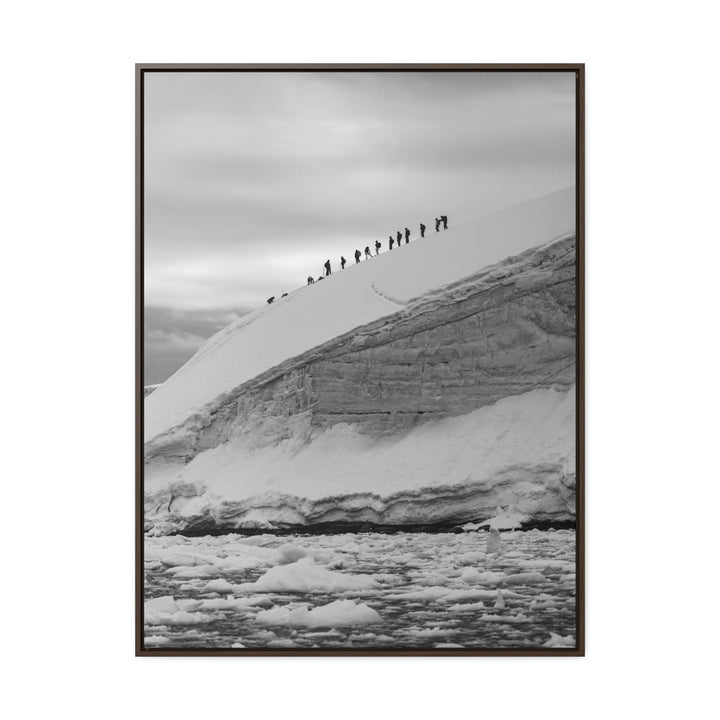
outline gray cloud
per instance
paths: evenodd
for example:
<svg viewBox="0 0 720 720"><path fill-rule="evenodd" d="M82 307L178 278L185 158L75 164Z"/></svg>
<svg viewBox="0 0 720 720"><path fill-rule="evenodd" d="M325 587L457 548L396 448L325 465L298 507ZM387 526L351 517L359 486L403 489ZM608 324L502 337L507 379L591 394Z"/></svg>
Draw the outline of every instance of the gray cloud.
<svg viewBox="0 0 720 720"><path fill-rule="evenodd" d="M153 384L163 382L193 355L207 339L224 327L246 314L248 310L235 308L198 311L187 311L169 308L146 306L144 310L144 340L145 344L144 363L144 376L145 384Z"/></svg>

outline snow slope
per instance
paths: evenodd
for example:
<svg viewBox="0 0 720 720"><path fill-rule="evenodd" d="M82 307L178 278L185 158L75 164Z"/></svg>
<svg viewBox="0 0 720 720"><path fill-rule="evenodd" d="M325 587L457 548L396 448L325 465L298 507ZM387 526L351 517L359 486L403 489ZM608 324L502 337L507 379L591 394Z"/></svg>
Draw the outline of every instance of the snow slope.
<svg viewBox="0 0 720 720"><path fill-rule="evenodd" d="M575 230L575 188L571 187L457 226L437 234L433 234L358 265L354 264L309 287L302 287L283 298L248 315L216 334L181 368L145 399L145 442L181 423L220 395L276 365L354 328L395 312L412 299L529 248L545 244Z"/></svg>

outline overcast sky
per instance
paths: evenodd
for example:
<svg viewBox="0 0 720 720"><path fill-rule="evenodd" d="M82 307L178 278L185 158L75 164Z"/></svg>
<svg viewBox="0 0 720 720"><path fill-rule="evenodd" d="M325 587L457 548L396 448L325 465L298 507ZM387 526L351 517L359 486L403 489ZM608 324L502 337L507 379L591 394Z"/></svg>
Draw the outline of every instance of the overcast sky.
<svg viewBox="0 0 720 720"><path fill-rule="evenodd" d="M309 274L319 276L326 258L334 264L379 239L387 250L387 236L408 225L415 235L420 220L430 227L440 212L459 222L575 183L575 73L368 73L236 73L145 73L145 245L146 383L162 381L194 351L204 339L245 310L261 305L267 297L302 286Z"/></svg>

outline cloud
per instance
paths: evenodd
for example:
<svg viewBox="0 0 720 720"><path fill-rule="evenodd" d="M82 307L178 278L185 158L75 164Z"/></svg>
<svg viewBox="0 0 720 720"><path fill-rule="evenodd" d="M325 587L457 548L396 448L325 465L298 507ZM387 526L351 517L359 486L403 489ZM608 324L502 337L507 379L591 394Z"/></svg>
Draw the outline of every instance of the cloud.
<svg viewBox="0 0 720 720"><path fill-rule="evenodd" d="M149 306L144 309L144 384L154 384L164 381L196 353L207 339L224 327L246 314L248 310L233 308L227 308L210 311L185 311L172 308Z"/></svg>

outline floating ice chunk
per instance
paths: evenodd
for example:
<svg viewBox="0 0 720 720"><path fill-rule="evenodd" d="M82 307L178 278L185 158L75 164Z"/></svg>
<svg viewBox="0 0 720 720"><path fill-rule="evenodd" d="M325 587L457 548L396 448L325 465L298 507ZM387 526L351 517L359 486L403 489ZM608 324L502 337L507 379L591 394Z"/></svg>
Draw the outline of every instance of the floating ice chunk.
<svg viewBox="0 0 720 720"><path fill-rule="evenodd" d="M287 544L278 549L278 565L284 565L293 563L307 556L308 554L307 550L290 544Z"/></svg>
<svg viewBox="0 0 720 720"><path fill-rule="evenodd" d="M500 615L488 614L486 615L479 615L476 619L486 622L493 622L514 624L527 623L531 619L524 615Z"/></svg>
<svg viewBox="0 0 720 720"><path fill-rule="evenodd" d="M253 597L249 597L239 598L232 601L233 606L237 609L250 608L248 609L258 608L270 609L274 604L272 599L267 595L257 595Z"/></svg>
<svg viewBox="0 0 720 720"><path fill-rule="evenodd" d="M538 610L556 607L560 604L558 600L554 599L540 599L536 598L531 601L529 605L529 610Z"/></svg>
<svg viewBox="0 0 720 720"><path fill-rule="evenodd" d="M436 626L430 629L426 629L416 630L411 628L407 632L415 637L422 638L444 637L457 634L461 631L460 630L447 628L443 628Z"/></svg>
<svg viewBox="0 0 720 720"><path fill-rule="evenodd" d="M492 590L478 589L469 590L457 589L453 590L446 587L434 586L418 590L401 593L392 593L385 596L386 598L396 600L407 600L436 601L444 603L466 600L495 600L497 596L497 592ZM517 593L509 592L508 597L521 597Z"/></svg>
<svg viewBox="0 0 720 720"><path fill-rule="evenodd" d="M558 570L562 572L575 572L575 563L568 561L549 558L544 559L537 559L523 560L519 565L524 569L530 570L539 568L542 569L547 569Z"/></svg>
<svg viewBox="0 0 720 720"><path fill-rule="evenodd" d="M453 643L438 643L433 646L437 649L461 649L465 647L459 644Z"/></svg>
<svg viewBox="0 0 720 720"><path fill-rule="evenodd" d="M476 568L469 567L465 567L462 571L460 576L462 580L468 583L474 583L479 582L478 578L480 574Z"/></svg>
<svg viewBox="0 0 720 720"><path fill-rule="evenodd" d="M448 594L449 590L448 588L439 586L434 586L430 587L427 587L420 590L409 591L401 593L395 593L385 596L389 599L412 600L425 600L427 601L438 600Z"/></svg>
<svg viewBox="0 0 720 720"><path fill-rule="evenodd" d="M256 617L257 622L268 625L285 625L305 627L362 625L382 622L380 615L366 604L360 603L356 604L353 600L338 600L310 610L304 605L291 610L284 607L280 607L258 613Z"/></svg>
<svg viewBox="0 0 720 720"><path fill-rule="evenodd" d="M530 572L526 573L518 573L509 575L504 578L505 584L522 584L522 585L543 583L548 581L547 577L540 573L535 573Z"/></svg>
<svg viewBox="0 0 720 720"><path fill-rule="evenodd" d="M161 596L145 601L144 605L145 613L151 613L166 612L170 613L178 611L179 609L175 601L173 596Z"/></svg>
<svg viewBox="0 0 720 720"><path fill-rule="evenodd" d="M232 643L230 647L233 648L243 648L247 647L243 644L238 642L234 643Z"/></svg>
<svg viewBox="0 0 720 720"><path fill-rule="evenodd" d="M460 577L463 581L470 584L497 585L505 579L505 574L501 572L486 571L481 574L476 568L467 567L462 570Z"/></svg>
<svg viewBox="0 0 720 720"><path fill-rule="evenodd" d="M202 601L177 601L171 596L162 596L145 602L144 606L145 624L150 625L192 625L206 622L211 618L203 614L190 611L201 607Z"/></svg>
<svg viewBox="0 0 720 720"><path fill-rule="evenodd" d="M481 589L474 589L472 590L449 590L444 597L440 598L440 602L446 603L467 600L477 601L478 600L495 600L497 597L497 591ZM521 597L516 593L511 593L511 597Z"/></svg>
<svg viewBox="0 0 720 720"><path fill-rule="evenodd" d="M356 542L348 542L343 545L337 548L338 552L353 553L353 554L360 553L361 549L360 545Z"/></svg>
<svg viewBox="0 0 720 720"><path fill-rule="evenodd" d="M164 613L150 614L146 613L145 618L145 623L149 625L159 625L163 624L172 625L194 625L204 623L210 621L210 616L198 612L192 613L183 611L179 611L174 613Z"/></svg>
<svg viewBox="0 0 720 720"><path fill-rule="evenodd" d="M460 603L452 605L447 609L451 612L467 612L480 610L484 610L486 607L482 601L471 603Z"/></svg>
<svg viewBox="0 0 720 720"><path fill-rule="evenodd" d="M340 592L354 590L369 590L377 587L377 583L370 575L351 575L334 571L321 566L316 565L312 558L308 557L287 565L278 566L270 569L254 583L246 583L234 586L236 592Z"/></svg>
<svg viewBox="0 0 720 720"><path fill-rule="evenodd" d="M483 525L480 523L475 523L469 522L465 524L458 527L465 532L474 532L478 530Z"/></svg>
<svg viewBox="0 0 720 720"><path fill-rule="evenodd" d="M234 610L238 612L250 611L259 608L271 608L274 604L272 600L267 596L236 598L228 594L225 598L214 598L201 601L201 605L200 609L205 611L222 610Z"/></svg>
<svg viewBox="0 0 720 720"><path fill-rule="evenodd" d="M310 637L330 637L328 638L337 637L343 637L342 633L335 629L330 629L330 630L310 632L304 633L303 637L307 638ZM369 634L368 637L373 638L375 637L374 634Z"/></svg>
<svg viewBox="0 0 720 720"><path fill-rule="evenodd" d="M482 528L488 528L500 530L505 530L520 529L523 523L529 519L528 516L512 508L505 509L498 507L494 516L486 520L479 522L470 522L458 527L465 532L475 532Z"/></svg>
<svg viewBox="0 0 720 720"><path fill-rule="evenodd" d="M222 571L214 565L207 564L205 565L183 566L176 566L170 568L165 572L177 579L213 577L220 575Z"/></svg>
<svg viewBox="0 0 720 720"><path fill-rule="evenodd" d="M220 610L231 609L235 607L234 601L230 599L232 595L227 598L219 598L209 599L201 601L201 610Z"/></svg>
<svg viewBox="0 0 720 720"><path fill-rule="evenodd" d="M486 553L478 551L469 552L463 553L456 557L456 563L460 566L474 565L482 563L485 559Z"/></svg>
<svg viewBox="0 0 720 720"><path fill-rule="evenodd" d="M564 637L552 632L550 634L550 639L543 644L543 647L552 648L576 648L575 636L569 635Z"/></svg>
<svg viewBox="0 0 720 720"><path fill-rule="evenodd" d="M193 612L198 609L202 606L203 602L202 600L184 599L180 599L176 601L179 610L187 612Z"/></svg>
<svg viewBox="0 0 720 720"><path fill-rule="evenodd" d="M486 550L487 554L499 554L501 547L501 540L499 532L495 527L491 527L488 534L486 546Z"/></svg>
<svg viewBox="0 0 720 720"><path fill-rule="evenodd" d="M225 579L219 578L220 579L211 580L202 588L201 593L209 593L213 592L218 593L229 593L233 591L233 585Z"/></svg>
<svg viewBox="0 0 720 720"><path fill-rule="evenodd" d="M152 635L145 638L145 645L164 645L170 642L168 638L163 636L156 635Z"/></svg>

